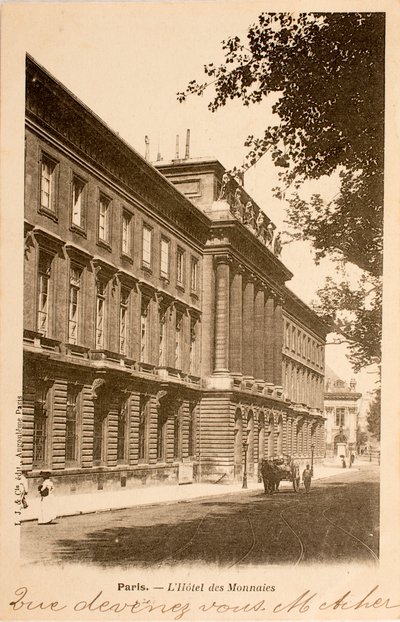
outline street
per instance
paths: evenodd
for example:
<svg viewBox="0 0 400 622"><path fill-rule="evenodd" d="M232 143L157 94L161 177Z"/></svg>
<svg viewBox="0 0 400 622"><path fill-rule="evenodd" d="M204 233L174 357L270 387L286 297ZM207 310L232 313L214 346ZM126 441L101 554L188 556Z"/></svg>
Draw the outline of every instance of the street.
<svg viewBox="0 0 400 622"><path fill-rule="evenodd" d="M376 563L379 549L379 468L366 464L360 469L313 482L310 494L305 494L303 486L298 494L287 488L272 496L265 496L261 483L259 489L184 502L149 506L60 518L52 525L38 525L35 520L21 525L21 561L22 565L84 563L90 565L117 567L179 565L185 563L213 563L231 566L242 566L248 564L284 564L360 562L365 563Z"/></svg>

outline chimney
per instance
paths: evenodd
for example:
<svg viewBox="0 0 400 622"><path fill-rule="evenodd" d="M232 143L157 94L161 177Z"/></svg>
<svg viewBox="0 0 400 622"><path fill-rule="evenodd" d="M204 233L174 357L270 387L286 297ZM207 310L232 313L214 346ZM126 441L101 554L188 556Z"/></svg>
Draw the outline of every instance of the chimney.
<svg viewBox="0 0 400 622"><path fill-rule="evenodd" d="M179 159L179 135L176 135L176 155L175 157L178 161Z"/></svg>
<svg viewBox="0 0 400 622"><path fill-rule="evenodd" d="M189 159L190 155L190 129L187 129L186 136L186 140L185 155L185 159Z"/></svg>
<svg viewBox="0 0 400 622"><path fill-rule="evenodd" d="M150 143L149 138L146 134L145 139L145 160L147 160L148 161L150 156L149 155L149 147Z"/></svg>

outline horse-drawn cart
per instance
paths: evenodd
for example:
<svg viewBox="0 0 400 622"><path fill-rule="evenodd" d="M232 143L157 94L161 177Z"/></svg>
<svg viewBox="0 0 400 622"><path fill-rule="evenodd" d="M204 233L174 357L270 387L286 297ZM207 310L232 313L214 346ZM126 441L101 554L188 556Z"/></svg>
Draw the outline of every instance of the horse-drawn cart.
<svg viewBox="0 0 400 622"><path fill-rule="evenodd" d="M278 492L280 481L291 481L295 492L298 492L300 485L300 472L299 465L289 456L282 456L284 457L277 458L263 459L261 465L261 473L264 485L265 494L273 494L274 492Z"/></svg>

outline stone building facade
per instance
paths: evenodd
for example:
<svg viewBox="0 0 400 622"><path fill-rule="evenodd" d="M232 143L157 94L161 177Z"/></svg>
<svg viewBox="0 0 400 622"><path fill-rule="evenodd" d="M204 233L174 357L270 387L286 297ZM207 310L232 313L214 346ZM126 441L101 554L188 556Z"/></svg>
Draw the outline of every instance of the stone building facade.
<svg viewBox="0 0 400 622"><path fill-rule="evenodd" d="M357 453L357 432L359 425L359 406L362 394L356 391L356 383L354 379L347 383L339 378L333 371L327 368L326 373L325 385L324 406L326 421L326 457L339 461L342 454L345 458L349 458L351 453Z"/></svg>
<svg viewBox="0 0 400 622"><path fill-rule="evenodd" d="M24 347L23 469L34 486L41 470L50 470L61 492L90 491L143 484L241 478L246 458L250 477L256 477L262 457L286 452L308 460L313 444L316 460L324 457L323 406L324 344L327 326L284 285L291 275L280 259L280 242L273 225L217 161L185 160L153 167L40 66L28 56L26 85Z"/></svg>

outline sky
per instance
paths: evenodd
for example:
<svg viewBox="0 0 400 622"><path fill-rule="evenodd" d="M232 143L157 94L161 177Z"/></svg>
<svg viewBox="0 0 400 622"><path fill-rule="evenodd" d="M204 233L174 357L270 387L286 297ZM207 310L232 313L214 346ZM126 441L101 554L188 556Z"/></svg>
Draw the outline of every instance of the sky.
<svg viewBox="0 0 400 622"><path fill-rule="evenodd" d="M241 164L245 153L244 142L249 134L262 134L264 128L274 120L270 100L245 108L235 101L215 113L209 113L207 92L201 97L192 97L182 104L177 103L176 92L184 90L190 79L203 79L203 64L222 60L221 41L231 35L244 37L248 26L256 21L258 14L265 9L265 2L209 1L185 2L97 4L36 4L33 14L22 8L11 45L22 62L26 51L31 55L143 156L145 148L144 135L150 138L150 158L155 160L159 150L164 160L175 157L176 134L180 135L180 153L183 158L186 129L191 129L191 157L215 157L227 168ZM319 267L314 264L312 249L308 243L296 242L283 247L282 260L295 275L287 285L309 305L316 292L333 269L332 261L324 260ZM267 158L245 174L245 188L280 229L284 228L284 203L272 197L271 188L277 185L276 170ZM326 349L327 364L344 380L356 377L358 391L372 390L378 377L375 370L369 369L355 376L349 363L343 346L329 345ZM329 200L336 194L337 181L325 179L309 188Z"/></svg>

